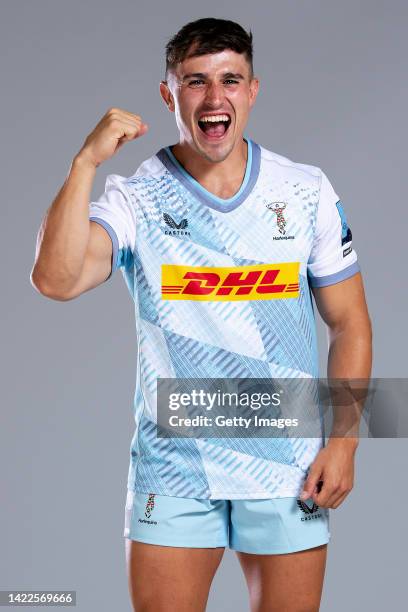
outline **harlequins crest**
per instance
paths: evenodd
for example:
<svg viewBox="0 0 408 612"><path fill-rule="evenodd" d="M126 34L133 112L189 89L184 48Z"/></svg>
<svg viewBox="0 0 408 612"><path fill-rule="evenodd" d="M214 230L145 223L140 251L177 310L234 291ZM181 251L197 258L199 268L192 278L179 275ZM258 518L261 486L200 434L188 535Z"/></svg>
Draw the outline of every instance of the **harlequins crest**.
<svg viewBox="0 0 408 612"><path fill-rule="evenodd" d="M154 508L155 503L154 498L155 498L155 494L151 494L153 493L149 494L148 499L146 504L145 515L149 519Z"/></svg>
<svg viewBox="0 0 408 612"><path fill-rule="evenodd" d="M286 207L288 203L282 202L273 202L268 204L267 203L267 208L271 210L276 214L276 218L278 229L281 234L287 233L285 227L287 222L283 215L283 211Z"/></svg>

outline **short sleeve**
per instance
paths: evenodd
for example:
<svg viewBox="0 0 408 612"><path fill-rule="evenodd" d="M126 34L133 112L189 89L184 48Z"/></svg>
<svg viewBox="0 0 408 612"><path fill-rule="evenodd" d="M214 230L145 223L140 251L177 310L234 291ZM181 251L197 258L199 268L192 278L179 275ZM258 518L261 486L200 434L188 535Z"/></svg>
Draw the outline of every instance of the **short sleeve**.
<svg viewBox="0 0 408 612"><path fill-rule="evenodd" d="M322 170L321 177L320 191L315 230L313 243L307 267L309 282L312 287L321 287L337 283L350 277L360 271L357 254L352 247L352 235L341 200L334 190L329 180Z"/></svg>
<svg viewBox="0 0 408 612"><path fill-rule="evenodd" d="M129 255L133 253L136 236L136 218L135 211L125 184L126 178L119 175L111 174L106 177L105 190L98 200L90 202L89 213L89 219L100 224L106 230L110 237L112 242L112 255L111 272L106 281L110 278L116 269L124 265L128 259Z"/></svg>

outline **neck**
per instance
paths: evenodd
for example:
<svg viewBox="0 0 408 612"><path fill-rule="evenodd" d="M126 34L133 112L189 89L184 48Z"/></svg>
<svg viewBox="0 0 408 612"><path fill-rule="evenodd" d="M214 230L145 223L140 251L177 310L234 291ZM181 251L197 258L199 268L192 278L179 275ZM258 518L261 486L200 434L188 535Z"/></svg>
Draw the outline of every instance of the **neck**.
<svg viewBox="0 0 408 612"><path fill-rule="evenodd" d="M195 151L186 143L179 143L170 148L173 154L186 171L206 189L219 197L227 199L231 197L237 193L243 181L246 169L248 154L248 146L246 141L242 139L241 141L231 152L225 159L219 162L213 162L207 159Z"/></svg>

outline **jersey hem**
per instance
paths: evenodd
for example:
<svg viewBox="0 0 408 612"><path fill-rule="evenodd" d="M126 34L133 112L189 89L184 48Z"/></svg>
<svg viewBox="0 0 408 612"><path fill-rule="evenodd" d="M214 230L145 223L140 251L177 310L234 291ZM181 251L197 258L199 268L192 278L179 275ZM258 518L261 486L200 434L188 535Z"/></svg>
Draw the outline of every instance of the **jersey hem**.
<svg viewBox="0 0 408 612"><path fill-rule="evenodd" d="M154 493L161 496L186 498L193 499L229 500L236 499L234 500L245 499L272 499L288 497L298 497L302 489L284 489L279 491L279 494L274 495L270 492L264 490L262 491L246 492L237 492L213 491L207 496L195 495L184 496L178 495L172 495L164 493L151 491L142 491L137 489L132 489L128 487L128 491L131 491L135 493L149 494Z"/></svg>

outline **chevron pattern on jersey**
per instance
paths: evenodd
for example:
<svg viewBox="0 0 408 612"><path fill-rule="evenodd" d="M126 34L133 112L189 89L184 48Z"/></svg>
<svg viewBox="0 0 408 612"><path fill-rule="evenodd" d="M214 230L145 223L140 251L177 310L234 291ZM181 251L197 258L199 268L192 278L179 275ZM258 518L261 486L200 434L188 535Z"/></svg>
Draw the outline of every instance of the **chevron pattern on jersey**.
<svg viewBox="0 0 408 612"><path fill-rule="evenodd" d="M297 467L284 464L268 459L243 453L238 450L231 451L227 448L212 444L211 441L197 441L200 450L211 491L216 495L224 491L231 498L239 495L243 488L249 491L256 491L264 496L267 491L270 497L279 496L275 494L290 491L296 491L300 492L305 473Z"/></svg>
<svg viewBox="0 0 408 612"><path fill-rule="evenodd" d="M313 243L319 194L319 171L314 167L293 163L262 148L256 176L250 168L251 189L239 204L223 209L218 202L211 205L211 194L204 197L188 178L181 179L168 163L164 164L157 155L146 160L126 183L136 218L136 241L133 256L122 254L122 270L135 302L139 346L138 385L134 408L136 430L132 443L128 487L137 491L176 496L206 498L261 498L297 495L309 467L322 445L322 438L165 438L157 438L157 380L161 378L312 378L318 376L317 342L312 301L307 275L308 262ZM258 299L228 300L165 299L162 287L162 265L214 269L266 264L277 268L279 263L296 263L300 278L288 281L287 289L293 289L299 281L299 293L294 296L286 294L286 298ZM273 203L284 203L285 234L280 233ZM252 144L254 154L257 150L258 145ZM302 412L300 404L295 410Z"/></svg>
<svg viewBox="0 0 408 612"><path fill-rule="evenodd" d="M140 420L138 438L138 443L144 460L137 463L135 474L139 488L143 491L147 492L160 489L161 494L185 497L208 497L209 490L201 454L194 439L184 438L157 438L156 424L142 416Z"/></svg>

